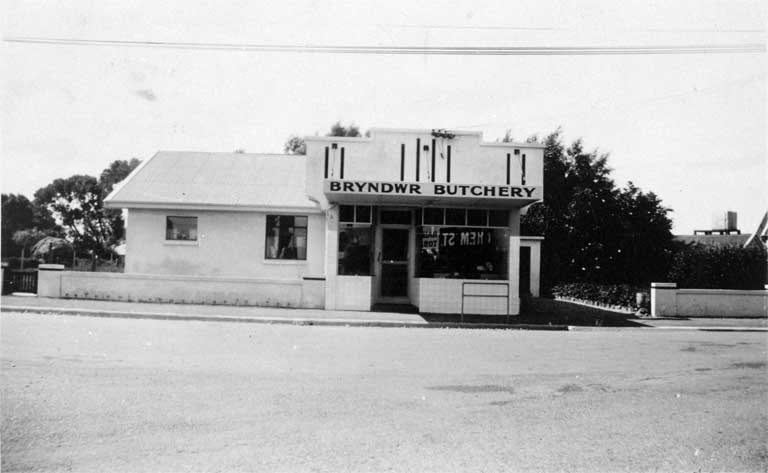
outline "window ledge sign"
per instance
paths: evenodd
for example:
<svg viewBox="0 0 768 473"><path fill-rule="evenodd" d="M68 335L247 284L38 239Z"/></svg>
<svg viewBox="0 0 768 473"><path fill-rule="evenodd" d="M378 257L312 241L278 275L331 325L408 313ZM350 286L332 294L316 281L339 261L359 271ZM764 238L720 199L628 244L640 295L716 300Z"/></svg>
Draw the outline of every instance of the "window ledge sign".
<svg viewBox="0 0 768 473"><path fill-rule="evenodd" d="M367 181L328 179L324 180L324 193L330 202L391 203L405 201L435 203L470 203L494 206L517 206L526 205L543 199L543 188L539 186L523 186L488 184L468 184L425 182Z"/></svg>

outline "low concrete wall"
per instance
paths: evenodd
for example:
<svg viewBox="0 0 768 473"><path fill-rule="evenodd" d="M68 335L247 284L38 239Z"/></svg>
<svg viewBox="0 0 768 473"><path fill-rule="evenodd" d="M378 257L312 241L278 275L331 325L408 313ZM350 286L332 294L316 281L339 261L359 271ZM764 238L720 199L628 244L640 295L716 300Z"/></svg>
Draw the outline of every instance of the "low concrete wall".
<svg viewBox="0 0 768 473"><path fill-rule="evenodd" d="M678 289L676 283L651 283L651 314L655 317L674 316L697 317L768 317L768 289L747 291L743 290L703 289Z"/></svg>
<svg viewBox="0 0 768 473"><path fill-rule="evenodd" d="M184 276L117 273L102 273L66 271L56 268L40 268L38 283L38 295L44 297L149 302L184 303L259 306L319 308L324 307L324 279L289 280Z"/></svg>

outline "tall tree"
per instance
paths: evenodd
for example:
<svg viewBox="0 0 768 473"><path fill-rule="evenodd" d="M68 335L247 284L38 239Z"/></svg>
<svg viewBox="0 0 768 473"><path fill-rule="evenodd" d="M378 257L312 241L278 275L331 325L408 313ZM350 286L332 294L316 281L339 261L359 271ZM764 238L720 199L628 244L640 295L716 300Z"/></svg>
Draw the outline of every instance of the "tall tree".
<svg viewBox="0 0 768 473"><path fill-rule="evenodd" d="M123 235L123 221L120 209L106 209L103 205L103 200L118 182L122 180L139 164L139 160L135 159L129 161L119 160L112 162L101 174L99 179L86 175L75 175L65 179L58 179L35 192L35 204L47 209L58 223L64 228L68 236L78 249L92 251L97 254L106 256Z"/></svg>
<svg viewBox="0 0 768 473"><path fill-rule="evenodd" d="M135 169L142 163L137 157L130 160L115 160L105 169L102 172L99 179L99 185L102 189L103 198L106 198L116 185L121 182ZM105 209L105 214L112 232L112 238L109 245L114 245L124 238L125 232L125 223L123 218L121 209Z"/></svg>
<svg viewBox="0 0 768 473"><path fill-rule="evenodd" d="M95 177L86 175L75 175L65 179L57 179L50 184L35 192L35 202L47 208L58 222L66 229L67 234L74 242L77 248L94 251L101 255L105 252L113 238L111 228L103 206L103 191Z"/></svg>
<svg viewBox="0 0 768 473"><path fill-rule="evenodd" d="M545 240L542 250L542 284L545 288L557 283L574 281L644 283L666 274L672 242L671 221L667 215L668 211L653 193L644 193L630 182L625 189L618 189L610 176L611 170L607 165L608 155L584 151L582 140L577 140L566 148L562 139L562 132L559 128L544 139L544 181L545 197L543 202L532 205L522 219L522 227L525 234L545 236Z"/></svg>
<svg viewBox="0 0 768 473"><path fill-rule="evenodd" d="M106 196L112 191L114 186L126 178L141 162L138 158L132 158L130 161L126 160L115 160L106 168L102 172L99 178L99 182Z"/></svg>

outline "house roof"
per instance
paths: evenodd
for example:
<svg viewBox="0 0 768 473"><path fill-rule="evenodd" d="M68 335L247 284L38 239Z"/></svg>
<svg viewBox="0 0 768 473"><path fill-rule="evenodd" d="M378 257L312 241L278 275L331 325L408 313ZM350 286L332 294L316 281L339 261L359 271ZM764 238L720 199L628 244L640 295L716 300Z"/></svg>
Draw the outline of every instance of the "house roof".
<svg viewBox="0 0 768 473"><path fill-rule="evenodd" d="M737 245L735 246L743 247L750 237L750 234L732 234L730 235L678 235L674 236L674 240L686 243L696 243L711 246L724 246Z"/></svg>
<svg viewBox="0 0 768 473"><path fill-rule="evenodd" d="M305 187L305 155L286 155L167 151L160 151L140 166L115 188L105 201L106 205L113 208L147 208L245 210L277 209L303 211L319 211L317 204L307 198Z"/></svg>

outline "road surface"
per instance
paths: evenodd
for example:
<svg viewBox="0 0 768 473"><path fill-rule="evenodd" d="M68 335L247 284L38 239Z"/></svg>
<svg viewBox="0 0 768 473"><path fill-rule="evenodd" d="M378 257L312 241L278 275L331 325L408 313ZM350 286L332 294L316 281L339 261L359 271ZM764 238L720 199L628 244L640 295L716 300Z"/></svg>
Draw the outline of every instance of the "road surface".
<svg viewBox="0 0 768 473"><path fill-rule="evenodd" d="M768 469L768 386L765 333L611 329L576 332L318 327L229 323L114 319L7 313L0 315L2 334L2 471L322 471L575 471L660 471L664 472L761 471Z"/></svg>

